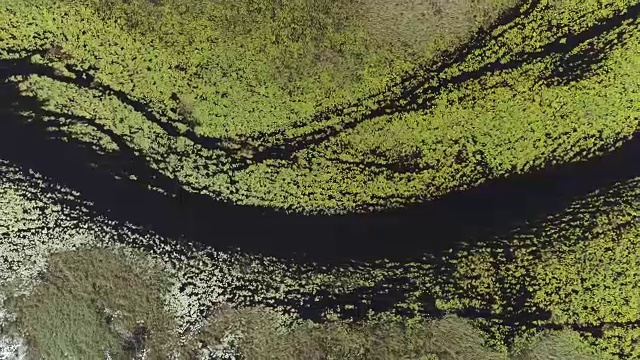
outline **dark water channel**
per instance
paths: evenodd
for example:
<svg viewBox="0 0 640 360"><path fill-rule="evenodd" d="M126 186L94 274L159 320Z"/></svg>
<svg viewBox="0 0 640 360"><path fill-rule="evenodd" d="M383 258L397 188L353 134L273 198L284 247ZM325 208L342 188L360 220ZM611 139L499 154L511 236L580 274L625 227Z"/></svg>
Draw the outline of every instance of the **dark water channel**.
<svg viewBox="0 0 640 360"><path fill-rule="evenodd" d="M116 180L107 167L92 168L90 164L105 164L88 146L56 138L39 123L28 123L21 116L9 111L0 112L0 157L26 168L31 169L80 192L85 199L94 203L96 212L117 220L145 226L163 236L181 237L219 249L238 248L242 251L290 259L336 263L385 259L405 261L429 253L435 253L472 238L486 238L504 233L523 224L530 219L560 211L572 201L593 191L640 175L640 141L637 136L614 151L587 161L547 167L538 171L487 182L471 190L450 194L440 199L406 209L365 215L325 216L288 215L257 208L235 206L215 201L207 196L182 191L174 184L179 196L171 197L146 188L145 184L129 180Z"/></svg>
<svg viewBox="0 0 640 360"><path fill-rule="evenodd" d="M405 209L365 215L319 216L288 215L261 208L235 206L217 201L203 195L184 191L178 182L165 176L140 159L118 135L88 119L65 114L53 114L43 110L41 104L21 95L14 85L2 84L9 76L36 74L67 82L49 69L26 61L0 60L0 157L49 177L53 180L81 192L85 199L94 203L97 214L107 215L114 220L145 226L163 236L176 238L181 237L219 249L238 248L242 251L294 260L336 263L382 259L406 261L426 253L435 254L472 238L487 239L519 227L529 220L559 211L576 199L596 190L640 175L638 167L640 143L637 136L617 150L587 161L545 167L527 174L492 180L472 189L447 195L439 199ZM561 55L559 68L570 68L573 75L587 76L591 67L601 61L610 44L597 51L584 55L578 63L568 55L579 44L619 28L624 21L640 13L639 5L569 39L566 44L556 40L539 53L517 54L518 62L506 64L513 67L551 54ZM64 116L78 122L88 123L113 140L121 149L116 155L100 156L86 144L71 139L61 141L65 134L58 130L46 130L41 122L28 123L19 113L25 110L34 111L37 116ZM525 18L539 6L539 1L533 1L527 7L507 12L492 28L513 22L517 18ZM454 62L483 46L491 29L477 34L466 47L455 53ZM124 102L154 121L148 109L123 94L115 94ZM492 66L507 66L499 62L450 82L480 77L495 70ZM117 180L113 171L122 173L122 167L137 175L142 174L143 181ZM71 83L81 87L92 87L90 79L81 74ZM167 196L148 189L144 178L175 196ZM409 100L418 100L420 85L403 95ZM555 78L571 82L560 74L554 74Z"/></svg>
<svg viewBox="0 0 640 360"><path fill-rule="evenodd" d="M301 262L316 261L335 265L382 259L396 260L401 264L427 253L432 254L456 246L459 242L473 238L486 240L521 226L531 219L561 211L573 201L601 188L640 176L640 139L636 136L614 151L587 161L546 167L542 170L488 182L468 191L450 194L438 200L397 211L365 215L329 216L307 216L279 214L261 209L223 204L203 195L180 192L178 197L165 196L135 181L115 179L107 166L93 167L89 164L104 162L90 147L71 141L63 141L39 122L30 123L14 112L3 108L0 112L0 157L26 169L31 169L81 193L84 199L94 203L95 215L106 215L111 219L145 226L163 236L176 238L180 237L219 249L238 248L244 252L274 256ZM342 313L344 317L361 318L368 310L387 311L404 298L413 285L406 278L391 278L369 288L356 289L347 294L333 294L321 291L309 295L299 309L301 316L317 320L323 310L351 305L353 309ZM549 318L549 313L541 312L516 312L503 318L504 323L511 326ZM432 297L427 294L423 300L424 311L432 315L439 314ZM459 313L466 317L492 318L491 314L469 308ZM575 327L596 335L601 331L599 327L588 328ZM513 301L524 303L525 295ZM0 87L7 95L9 89Z"/></svg>
<svg viewBox="0 0 640 360"><path fill-rule="evenodd" d="M427 254L434 256L463 242L486 241L523 226L528 222L563 210L574 201L594 191L640 176L640 137L635 136L616 150L586 161L546 166L523 175L488 181L470 190L452 193L436 200L403 209L372 214L333 216L288 215L261 208L236 206L216 201L207 196L184 191L176 181L163 175L126 149L127 145L106 129L98 129L117 143L122 151L108 156L98 155L89 145L72 139L64 141L65 133L55 129L47 129L41 121L30 122L19 111L32 110L40 117L49 115L39 103L21 95L14 85L3 83L9 75L37 73L44 70L27 63L18 69L9 69L12 61L0 61L0 157L26 169L30 169L79 192L84 199L93 203L94 215L104 215L113 220L143 226L163 237L180 238L220 250L235 249L248 253L275 256L284 260L306 263L312 261L333 265L350 264L386 259L396 261L401 265ZM299 311L303 317L315 319L322 310L347 304L355 307L344 316L359 318L368 310L385 311L404 298L413 286L409 278L390 278L369 288L356 289L348 294L332 294L321 291L309 295ZM554 74L556 80L572 81L575 74L588 73L589 66L597 63L601 57L593 55L572 59L567 45L553 44L544 51L562 54L563 68L569 68L571 74ZM569 44L573 46L615 28L624 20L638 14L640 6L636 6L625 15L595 27L590 31L570 39ZM543 310L533 313L515 312L500 319L509 326L549 318ZM172 195L168 196L147 188L146 182L115 178L114 173L123 174L123 166L129 172L142 175ZM492 314L476 309L460 312L465 317L491 318ZM427 295L423 300L425 313L439 314L433 299ZM530 58L544 57L546 53L522 55L520 60L503 66L517 67ZM534 1L527 12L506 16L501 23L505 24L517 16L526 16L539 2ZM526 292L513 299L516 308L525 306ZM489 67L476 74L466 74L459 81L495 70ZM473 50L472 46L459 54L460 59ZM597 335L601 327L585 330ZM412 110L391 108L397 112ZM302 139L291 146L306 143Z"/></svg>
<svg viewBox="0 0 640 360"><path fill-rule="evenodd" d="M471 242L476 239L485 241L525 225L529 221L561 211L573 202L594 191L640 176L640 139L637 135L615 150L586 161L548 166L526 174L488 181L470 190L453 193L436 200L399 210L372 214L336 216L314 216L288 215L260 208L236 206L216 201L207 196L184 191L175 180L167 178L130 152L124 150L109 156L98 155L91 146L73 139L62 140L66 135L58 129L48 129L42 121L29 121L19 111L31 110L38 116L54 115L42 110L42 105L20 94L14 85L0 83L0 158L43 175L60 184L79 191L84 199L93 203L94 215L104 215L113 220L144 226L164 237L181 238L220 250L239 248L241 252L275 256L285 260L306 263L312 261L334 265L353 264L384 259L397 261L400 266L428 254L434 256L463 242ZM353 309L341 312L345 317L360 318L369 310L388 311L416 286L406 276L387 279L371 287L359 288L345 294L332 294L322 290L306 295L303 304L283 304L298 307L304 318L318 319L322 310L350 305ZM500 321L514 328L519 324L548 319L550 315L542 310L534 312L517 312L501 316ZM123 167L154 182L173 196L168 196L147 188L145 182L115 178L114 173L122 174ZM431 295L424 295L423 312L433 315L440 314ZM464 317L492 318L491 314L475 308L459 312ZM528 296L525 292L512 300L523 307ZM601 327L587 328L575 327L598 335ZM117 136L106 129L99 129L104 133L117 141ZM118 144L121 150L126 149L126 143Z"/></svg>

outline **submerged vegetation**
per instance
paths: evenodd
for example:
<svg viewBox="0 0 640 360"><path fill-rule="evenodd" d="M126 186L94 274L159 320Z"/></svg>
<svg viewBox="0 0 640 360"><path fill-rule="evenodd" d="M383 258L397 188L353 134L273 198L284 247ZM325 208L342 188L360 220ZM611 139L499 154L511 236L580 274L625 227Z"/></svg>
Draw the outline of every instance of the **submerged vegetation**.
<svg viewBox="0 0 640 360"><path fill-rule="evenodd" d="M640 359L640 172L627 169L575 192L558 185L557 193L577 194L566 207L525 219L508 234L461 239L447 251L400 262L390 259L329 266L221 250L157 235L140 224L119 223L97 210L122 201L148 199L149 214L158 203L150 194L176 196L186 210L192 193L223 203L312 216L377 212L433 200L499 179L506 180L571 163L587 162L636 142L640 119L640 1L517 0L425 0L421 1L343 0L16 0L0 2L0 124L1 140L19 139L0 145L0 356L9 356L8 337L25 339L25 358L274 359ZM51 174L64 172L101 174L87 179L127 179L104 189L99 181L86 187L102 193L117 189L128 197L94 207L74 191L17 164L23 140L36 149ZM248 220L222 216L224 208L209 219L217 225L234 219L243 227L259 226ZM424 243L438 237L426 227L411 240ZM222 240L222 231L209 234L214 244ZM633 167L636 156L617 165ZM45 133L51 147L39 148ZM71 144L65 152L47 151Z"/></svg>

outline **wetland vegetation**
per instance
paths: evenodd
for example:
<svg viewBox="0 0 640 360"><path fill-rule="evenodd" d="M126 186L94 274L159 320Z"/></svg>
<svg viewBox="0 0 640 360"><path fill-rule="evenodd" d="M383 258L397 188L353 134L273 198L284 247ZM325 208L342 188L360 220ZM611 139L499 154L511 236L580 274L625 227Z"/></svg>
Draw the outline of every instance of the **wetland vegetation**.
<svg viewBox="0 0 640 360"><path fill-rule="evenodd" d="M640 359L640 168L640 0L515 0L240 0L0 0L0 327L0 358L39 359L448 359Z"/></svg>

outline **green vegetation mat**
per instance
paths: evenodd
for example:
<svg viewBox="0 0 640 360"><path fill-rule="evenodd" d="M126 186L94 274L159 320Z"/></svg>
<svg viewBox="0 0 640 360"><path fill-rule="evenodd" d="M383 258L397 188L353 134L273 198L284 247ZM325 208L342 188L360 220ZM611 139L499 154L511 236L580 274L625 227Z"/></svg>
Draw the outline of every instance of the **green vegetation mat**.
<svg viewBox="0 0 640 360"><path fill-rule="evenodd" d="M264 332L271 334L271 328L295 324L299 313L307 316L317 308L317 317L338 326L328 334L321 329L309 336L344 336L333 341L362 349L371 346L357 339L367 333L340 328L355 319L376 324L415 324L421 330L425 320L451 313L465 319L481 332L482 342L490 354L522 353L523 359L536 359L528 348L532 341L541 341L539 352L571 354L564 359L572 359L574 349L587 347L598 353L597 359L640 359L638 303L640 299L637 244L640 219L640 178L634 178L594 192L576 201L562 212L540 219L531 219L528 225L495 239L472 239L440 258L428 257L411 263L384 261L347 266L328 267L318 264L297 265L273 258L215 252L211 250L185 250L185 246L129 226L91 217L90 206L79 201L77 194L4 164L1 172L8 181L0 188L1 286L9 280L27 276L44 279L33 267L42 269L49 253L75 251L80 258L66 257L72 268L85 264L83 249L108 244L144 249L152 257L165 263L175 283L169 292L168 307L179 321L176 327L186 342L209 338L215 342L232 339L237 329L245 329L248 352L275 346ZM265 306L285 316L274 323L271 316L239 313L219 318L215 309L222 301L239 308ZM556 348L539 336L559 336L563 331L576 331L582 339L569 335ZM294 332L281 343L278 351L295 351L295 344L304 333ZM25 323L44 329L57 323L36 321L48 317L38 316ZM87 286L85 277L77 276L79 291ZM101 299L99 295L89 292L80 299ZM221 327L201 327L205 318ZM102 272L98 280L109 274L109 270L90 270ZM123 307L136 297L124 297ZM75 294L71 288L58 294Z"/></svg>
<svg viewBox="0 0 640 360"><path fill-rule="evenodd" d="M322 0L206 1L200 0L16 0L0 2L0 120L9 126L23 120L48 129L52 138L92 149L100 160L89 165L174 196L180 187L225 202L307 214L341 214L387 210L426 201L496 179L589 159L615 150L638 133L640 119L640 0L512 0L442 1ZM316 263L300 264L265 256L220 252L162 237L135 226L99 217L77 193L7 162L0 158L0 352L7 332L21 333L36 356L97 358L109 347L114 357L131 358L145 344L154 358L181 347L191 357L207 349L220 357L330 359L640 359L640 176L630 170L615 182L576 200L561 212L529 221L512 232L491 238L462 239L446 253L403 262L386 260L331 266ZM151 262L104 249L112 247L142 250ZM5 306L19 315L14 323L5 321ZM435 237L425 229L414 241ZM114 307L123 312L105 316Z"/></svg>
<svg viewBox="0 0 640 360"><path fill-rule="evenodd" d="M417 15L408 10L405 21L392 22L391 9L374 11L366 6L325 1L255 2L56 0L56 7L49 2L17 0L0 4L0 68L15 87L10 97L22 100L12 108L63 132L61 137L87 143L103 154L118 154L146 164L148 171L132 170L125 174L164 191L171 191L153 181L156 173L179 181L184 188L235 203L311 213L339 213L386 209L435 198L452 191L468 188L487 180L538 169L550 164L582 160L617 147L638 130L638 2L529 1L514 7L511 1L477 1L466 5L432 6L420 11L441 21L420 44L388 40L406 35ZM24 106L26 96L41 106Z"/></svg>

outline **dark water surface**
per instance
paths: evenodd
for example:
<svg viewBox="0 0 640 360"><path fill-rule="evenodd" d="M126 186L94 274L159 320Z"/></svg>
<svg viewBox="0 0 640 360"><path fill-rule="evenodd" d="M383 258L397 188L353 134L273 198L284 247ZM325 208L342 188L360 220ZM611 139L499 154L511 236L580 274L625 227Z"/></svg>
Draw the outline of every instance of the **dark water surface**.
<svg viewBox="0 0 640 360"><path fill-rule="evenodd" d="M29 121L29 117L20 115L24 111L33 111L36 117L61 116L43 110L43 104L21 95L15 85L2 83L12 74L55 76L27 62L0 60L0 158L43 175L60 184L80 192L82 197L93 204L94 215L104 215L113 220L143 226L163 237L181 238L220 250L239 248L242 252L272 256L305 263L312 261L337 265L380 260L396 260L403 269L408 262L428 254L434 256L463 242L491 239L526 225L529 221L560 212L573 202L593 192L640 176L640 137L636 135L616 150L586 161L557 165L548 164L542 169L502 179L490 180L472 189L449 194L439 199L403 209L372 214L355 214L340 216L316 216L288 215L261 208L231 205L214 200L207 196L184 191L178 182L160 173L136 155L118 135L94 122L92 126L114 141L121 150L114 154L100 155L88 144L69 138L60 130L48 128L42 121ZM318 319L323 310L352 304L353 309L342 314L352 318L363 317L368 310L388 311L416 287L414 280L401 276L387 278L375 285L335 295L323 290L307 294L305 302L287 305L298 307L303 318ZM567 45L552 43L546 51L561 54L559 68L570 69L553 75L552 83L567 83L589 73L590 67L600 61L607 46L578 58L569 55L571 47L611 30L640 11L640 4L624 15L598 25L589 31L571 38ZM534 320L549 320L550 314L544 311L523 310L530 295L524 289L521 294L502 294L515 309L509 314L500 314L499 320L514 329L521 324L533 324ZM302 138L283 147L281 158L319 139ZM489 310L464 309L458 313L465 317L490 319L494 317ZM439 314L433 294L426 294L421 300L426 314ZM523 54L520 60L500 65L504 67L517 67L526 61L547 55L546 53ZM420 81L402 94L412 103L418 102ZM517 16L527 16L538 2L534 0L529 10L508 15L498 23L507 24ZM480 77L496 69L488 67L476 73L464 74L457 81ZM600 334L602 326L580 327L578 323L574 329ZM459 54L458 60L484 43L478 40ZM141 180L117 179L115 174L135 173ZM170 196L148 189L146 181L168 192ZM123 97L122 101L138 111L145 108ZM61 114L80 123L92 120ZM397 107L389 108L395 112L414 111ZM273 156L275 149L265 155Z"/></svg>
<svg viewBox="0 0 640 360"><path fill-rule="evenodd" d="M469 190L449 194L439 199L404 209L364 215L322 216L288 215L261 208L236 206L213 200L207 196L183 191L179 183L152 168L131 149L118 135L89 119L66 114L56 114L45 111L40 103L21 95L15 85L2 83L10 76L38 74L66 82L48 69L24 60L0 60L0 157L37 172L80 192L85 199L94 203L97 214L106 215L115 220L145 226L163 236L176 238L181 237L219 249L238 248L246 252L297 260L336 263L382 259L406 261L426 253L435 254L460 242L500 235L524 224L529 220L560 211L574 200L598 189L639 176L640 142L637 136L614 151L587 161L558 165L549 165L540 170L490 181ZM554 78L567 82L588 74L591 66L601 61L607 47L585 54L578 63L568 55L579 44L620 27L623 21L637 15L640 10L639 4L584 32L571 37L566 43L553 42L540 53L520 54L516 63L501 64L517 67L524 62L543 57L551 53L562 55L558 67L571 69L571 74L554 74ZM79 122L89 123L116 143L120 149L116 154L100 156L87 144L73 139L61 140L66 135L59 130L46 129L42 122L29 122L20 113L26 110L33 111L36 117L63 116ZM477 34L467 46L454 55L452 62L460 61L472 51L482 47L491 29ZM516 17L527 17L540 3L533 0L527 8L513 10L504 15L493 27L512 22ZM415 102L420 96L421 81L406 78L407 84L412 83L402 96ZM125 94L115 95L153 121L151 114ZM469 77L479 77L494 70L490 65L456 80L462 82ZM113 172L137 174L142 180L116 179ZM147 188L146 180L174 195L167 196ZM80 88L92 86L89 78L78 76L75 81ZM399 113L411 109L396 109Z"/></svg>
<svg viewBox="0 0 640 360"><path fill-rule="evenodd" d="M247 252L300 260L338 263L353 260L365 261L379 259L406 260L449 248L461 241L498 235L524 224L527 220L560 211L574 200L600 188L640 176L640 141L637 136L623 144L619 149L588 161L552 166L524 175L489 181L471 190L450 194L440 199L406 209L366 215L325 216L288 215L258 208L235 206L215 201L207 196L182 191L172 179L163 179L173 186L179 196L171 197L146 188L145 184L125 179L117 181L94 150L83 144L61 140L37 122L28 123L25 118L11 111L2 111L0 115L0 157L39 173L80 192L85 199L94 203L96 212L116 220L146 226L160 235L175 238L182 236L218 249L237 248ZM103 164L96 169L89 164ZM124 159L112 159L118 163ZM8 94L7 86L2 89Z"/></svg>

